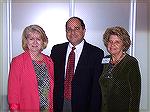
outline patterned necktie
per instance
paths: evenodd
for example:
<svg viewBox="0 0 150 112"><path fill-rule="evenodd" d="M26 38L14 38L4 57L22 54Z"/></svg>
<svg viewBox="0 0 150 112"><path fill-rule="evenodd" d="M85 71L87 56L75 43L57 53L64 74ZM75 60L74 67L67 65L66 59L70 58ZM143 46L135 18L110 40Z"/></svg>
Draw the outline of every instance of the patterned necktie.
<svg viewBox="0 0 150 112"><path fill-rule="evenodd" d="M72 49L69 55L67 64L66 73L66 77L64 83L64 97L65 99L70 101L71 99L71 85L74 73L75 58L75 51L74 53L75 47L72 47Z"/></svg>

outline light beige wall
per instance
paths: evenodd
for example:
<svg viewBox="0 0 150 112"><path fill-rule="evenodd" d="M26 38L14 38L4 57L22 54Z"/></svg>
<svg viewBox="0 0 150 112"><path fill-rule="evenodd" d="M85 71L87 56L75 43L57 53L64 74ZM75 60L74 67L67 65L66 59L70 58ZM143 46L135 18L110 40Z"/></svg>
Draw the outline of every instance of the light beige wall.
<svg viewBox="0 0 150 112"><path fill-rule="evenodd" d="M2 37L3 33L2 28L2 22L3 24L2 20L2 16L3 18L2 13L3 15L2 10L3 12L2 7L2 2L1 1L3 0L0 0L0 110L1 112L2 104L2 73L3 75L2 70L2 58L3 54L2 50L3 52L2 47L2 40L3 42Z"/></svg>
<svg viewBox="0 0 150 112"><path fill-rule="evenodd" d="M142 90L141 93L142 93L141 98L141 111L139 112L150 112L150 69L149 71L150 65L150 47L150 1L148 0L137 0L137 8L136 25L136 35L135 50L135 54L139 61L141 73Z"/></svg>
<svg viewBox="0 0 150 112"><path fill-rule="evenodd" d="M150 1L149 0L148 7L148 58L149 56L148 60L149 64L148 62L148 69L149 67L148 72L149 76L148 74L149 77L149 81L148 79L149 85L148 89L149 87L149 93L148 94L150 95ZM150 96L149 96L148 100L149 98L149 104L148 102L149 108L150 111Z"/></svg>

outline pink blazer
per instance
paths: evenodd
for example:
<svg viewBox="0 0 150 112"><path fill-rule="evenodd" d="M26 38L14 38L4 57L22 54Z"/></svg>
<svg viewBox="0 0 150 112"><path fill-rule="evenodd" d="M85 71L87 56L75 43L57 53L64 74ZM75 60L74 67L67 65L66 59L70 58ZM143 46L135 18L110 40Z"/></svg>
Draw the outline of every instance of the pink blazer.
<svg viewBox="0 0 150 112"><path fill-rule="evenodd" d="M18 109L24 112L39 112L40 103L38 90L38 86L36 76L30 55L28 51L25 51L25 52L16 57L12 59L12 61L10 65L10 68L8 82L8 102L11 109L20 108ZM50 86L49 99L50 107L49 112L53 112L53 97L54 79L54 66L51 58L43 54L44 60L48 69L49 74L50 78Z"/></svg>

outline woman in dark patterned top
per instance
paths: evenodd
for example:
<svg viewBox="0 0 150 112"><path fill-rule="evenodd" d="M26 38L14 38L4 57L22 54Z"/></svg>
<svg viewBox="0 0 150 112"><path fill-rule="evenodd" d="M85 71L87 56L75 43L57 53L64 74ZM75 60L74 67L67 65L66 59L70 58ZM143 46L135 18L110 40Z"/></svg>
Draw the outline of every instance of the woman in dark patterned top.
<svg viewBox="0 0 150 112"><path fill-rule="evenodd" d="M36 25L30 25L25 28L22 35L22 45L24 52L18 56L14 57L11 63L8 82L8 98L9 108L11 112L53 112L53 98L54 78L54 67L52 59L42 53L42 50L46 48L48 41L48 39L45 33L45 32L40 26Z"/></svg>
<svg viewBox="0 0 150 112"><path fill-rule="evenodd" d="M100 77L99 81L102 91L102 112L139 112L140 99L141 91L141 77L138 63L137 59L130 55L125 52L129 49L131 42L130 37L128 33L123 27L117 26L113 27L107 28L103 36L103 40L105 47L106 45L107 50L110 54L105 57L102 61L104 68L101 76Z"/></svg>

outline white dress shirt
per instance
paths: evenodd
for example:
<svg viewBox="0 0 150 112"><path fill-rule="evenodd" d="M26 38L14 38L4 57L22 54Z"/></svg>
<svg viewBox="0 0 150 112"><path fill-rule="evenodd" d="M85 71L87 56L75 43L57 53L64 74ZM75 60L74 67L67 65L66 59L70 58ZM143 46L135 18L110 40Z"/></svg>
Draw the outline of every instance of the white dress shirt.
<svg viewBox="0 0 150 112"><path fill-rule="evenodd" d="M75 64L74 73L78 62L83 48L84 43L84 39L81 43L75 46L76 49L74 50L75 54ZM70 42L67 49L66 59L65 66L65 76L66 74L66 70L68 59L68 57L72 49L73 46Z"/></svg>

